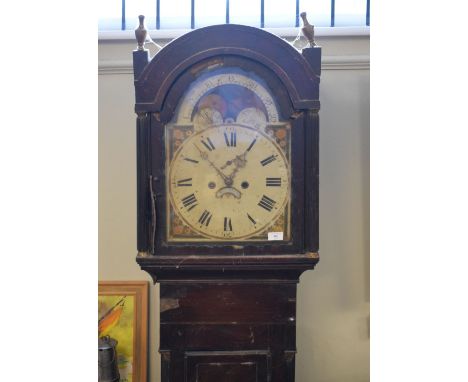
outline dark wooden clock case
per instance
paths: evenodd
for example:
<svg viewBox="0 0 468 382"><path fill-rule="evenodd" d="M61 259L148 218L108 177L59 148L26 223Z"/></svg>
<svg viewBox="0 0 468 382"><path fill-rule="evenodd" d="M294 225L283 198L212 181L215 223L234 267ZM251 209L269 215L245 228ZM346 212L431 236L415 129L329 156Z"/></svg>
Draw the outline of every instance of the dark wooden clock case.
<svg viewBox="0 0 468 382"><path fill-rule="evenodd" d="M318 251L319 108L319 85L321 65L321 49L317 47L303 49L301 54L285 41L260 29L236 25L217 25L192 31L168 44L151 59L147 50L133 51L137 122L137 262L160 286L160 345L162 382L294 381L296 288L301 273L314 267L319 260ZM196 243L174 244L165 242L165 165L164 126L172 119L179 99L201 71L212 65L241 68L262 78L273 92L284 120L290 120L292 128L292 174L291 243L261 241L257 244L233 243L204 244Z"/></svg>

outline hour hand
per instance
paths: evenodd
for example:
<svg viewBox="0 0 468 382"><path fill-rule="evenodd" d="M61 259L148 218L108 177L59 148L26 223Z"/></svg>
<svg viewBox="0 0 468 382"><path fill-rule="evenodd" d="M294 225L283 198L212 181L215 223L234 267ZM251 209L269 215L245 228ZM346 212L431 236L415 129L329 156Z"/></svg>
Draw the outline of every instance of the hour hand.
<svg viewBox="0 0 468 382"><path fill-rule="evenodd" d="M239 155L238 154L234 160L236 167L245 167L245 166L247 162L246 158L247 152L246 150L243 154Z"/></svg>
<svg viewBox="0 0 468 382"><path fill-rule="evenodd" d="M223 169L230 165L234 163L236 166L237 167L245 167L247 160L246 161L247 149L245 152L239 155L235 155L237 156L231 160L226 161L226 162L222 167L221 165L221 169Z"/></svg>
<svg viewBox="0 0 468 382"><path fill-rule="evenodd" d="M232 162L236 165L235 166L232 172L229 176L230 181L233 182L235 176L237 172L238 172L240 168L244 168L245 167L247 162L246 157L247 151L242 154L236 156L231 162Z"/></svg>
<svg viewBox="0 0 468 382"><path fill-rule="evenodd" d="M229 166L233 163L233 160L228 160L224 165L219 168L224 169Z"/></svg>

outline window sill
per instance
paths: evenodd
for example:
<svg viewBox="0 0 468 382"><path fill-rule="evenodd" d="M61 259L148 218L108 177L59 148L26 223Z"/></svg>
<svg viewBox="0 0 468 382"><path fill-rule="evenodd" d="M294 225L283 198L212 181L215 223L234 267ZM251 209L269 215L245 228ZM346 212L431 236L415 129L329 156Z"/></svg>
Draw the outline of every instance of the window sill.
<svg viewBox="0 0 468 382"><path fill-rule="evenodd" d="M370 36L370 27L366 26L364 27L315 27L315 37L364 36ZM98 41L115 40L135 40L134 31L130 30L124 31L98 31ZM190 29L175 29L173 30L151 30L149 34L153 40L173 39L191 31ZM300 28L265 28L264 30L283 38L292 37L296 37L300 32Z"/></svg>

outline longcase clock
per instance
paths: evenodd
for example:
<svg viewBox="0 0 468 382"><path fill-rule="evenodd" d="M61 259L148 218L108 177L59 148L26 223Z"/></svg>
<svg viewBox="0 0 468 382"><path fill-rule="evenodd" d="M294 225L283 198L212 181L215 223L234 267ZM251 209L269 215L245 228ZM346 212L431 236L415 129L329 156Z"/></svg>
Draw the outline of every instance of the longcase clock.
<svg viewBox="0 0 468 382"><path fill-rule="evenodd" d="M260 29L237 25L216 25L192 31L168 44L153 57L142 46L133 52L137 119L137 177L138 264L160 284L160 344L162 381L180 382L241 381L294 381L296 289L300 274L318 263L318 198L319 88L321 51L319 47L304 48L301 53L284 40Z"/></svg>

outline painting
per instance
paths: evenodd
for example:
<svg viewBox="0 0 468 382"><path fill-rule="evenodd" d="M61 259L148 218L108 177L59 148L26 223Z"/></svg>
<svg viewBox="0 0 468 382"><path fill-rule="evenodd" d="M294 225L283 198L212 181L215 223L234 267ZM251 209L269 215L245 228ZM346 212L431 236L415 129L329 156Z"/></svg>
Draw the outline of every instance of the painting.
<svg viewBox="0 0 468 382"><path fill-rule="evenodd" d="M100 281L98 291L98 336L109 336L117 341L118 366L120 375L120 382L146 382L147 374L147 340L148 308L148 283L143 281Z"/></svg>

